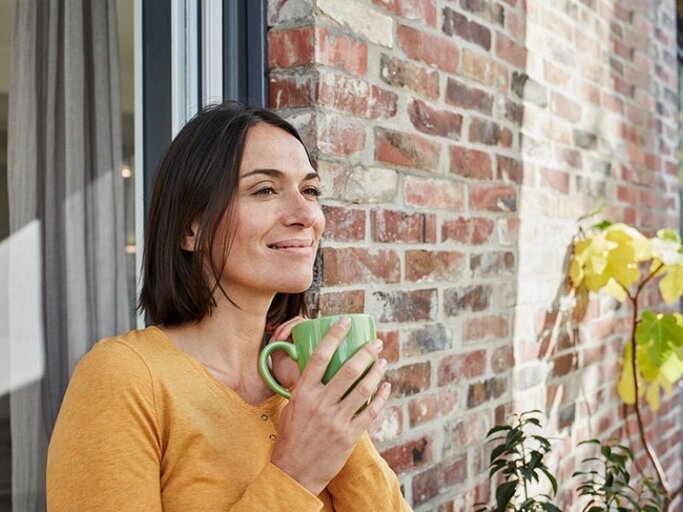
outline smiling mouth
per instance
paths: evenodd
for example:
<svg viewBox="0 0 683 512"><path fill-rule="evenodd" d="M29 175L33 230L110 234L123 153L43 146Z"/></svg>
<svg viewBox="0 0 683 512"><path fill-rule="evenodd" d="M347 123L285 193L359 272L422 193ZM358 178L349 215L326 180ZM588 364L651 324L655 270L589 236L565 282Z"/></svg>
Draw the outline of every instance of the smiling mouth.
<svg viewBox="0 0 683 512"><path fill-rule="evenodd" d="M313 245L312 241L290 240L292 241L284 241L271 244L267 245L269 249L284 253L304 255L307 255L311 253L313 249Z"/></svg>

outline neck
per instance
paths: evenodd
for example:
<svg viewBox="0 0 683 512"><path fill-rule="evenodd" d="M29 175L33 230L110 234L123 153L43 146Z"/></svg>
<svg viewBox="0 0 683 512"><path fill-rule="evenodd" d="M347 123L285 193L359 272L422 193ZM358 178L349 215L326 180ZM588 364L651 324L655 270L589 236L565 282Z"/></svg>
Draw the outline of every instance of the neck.
<svg viewBox="0 0 683 512"><path fill-rule="evenodd" d="M255 300L236 300L239 309L221 295L217 300L216 308L198 323L188 323L172 327L161 327L174 344L198 360L211 371L211 373L248 400L255 394L265 391L265 387L258 373L257 362L263 339L267 313L272 297Z"/></svg>

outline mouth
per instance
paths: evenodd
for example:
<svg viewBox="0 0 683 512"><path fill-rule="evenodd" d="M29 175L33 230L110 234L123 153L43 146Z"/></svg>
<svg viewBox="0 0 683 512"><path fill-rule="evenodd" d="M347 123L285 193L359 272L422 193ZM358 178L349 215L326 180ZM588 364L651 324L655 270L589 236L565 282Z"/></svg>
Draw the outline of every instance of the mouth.
<svg viewBox="0 0 683 512"><path fill-rule="evenodd" d="M285 254L300 255L310 255L313 251L313 240L299 240L294 239L290 240L283 240L267 245L269 249Z"/></svg>

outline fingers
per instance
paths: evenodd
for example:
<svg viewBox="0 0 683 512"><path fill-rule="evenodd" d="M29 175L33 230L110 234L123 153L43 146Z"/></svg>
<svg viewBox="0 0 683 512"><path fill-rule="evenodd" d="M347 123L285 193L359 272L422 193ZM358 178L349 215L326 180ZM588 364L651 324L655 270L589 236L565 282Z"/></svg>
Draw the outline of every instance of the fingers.
<svg viewBox="0 0 683 512"><path fill-rule="evenodd" d="M291 336L291 332L294 326L301 322L305 320L305 318L299 315L291 318L285 322L277 326L273 331L271 337L272 340L289 340Z"/></svg>
<svg viewBox="0 0 683 512"><path fill-rule="evenodd" d="M312 354L301 378L299 384L305 386L310 385L316 387L321 387L324 374L327 367L335 351L349 331L351 323L349 318L343 317L334 323Z"/></svg>
<svg viewBox="0 0 683 512"><path fill-rule="evenodd" d="M385 406L390 396L391 386L389 383L385 382L379 388L374 398L364 410L353 418L351 422L352 428L357 432L362 432L368 429L371 423L378 417Z"/></svg>
<svg viewBox="0 0 683 512"><path fill-rule="evenodd" d="M377 365L373 365L383 348L383 341L378 339L366 344L351 357L341 368L328 384L328 386L335 400L341 400L366 371L368 371L368 375L363 378L349 395L353 403L360 394L365 396L357 405L355 411L362 403L368 399L376 388L383 373L385 361ZM374 383L373 381L379 372L379 377ZM371 379L366 380L367 376ZM372 365L372 369L368 370Z"/></svg>

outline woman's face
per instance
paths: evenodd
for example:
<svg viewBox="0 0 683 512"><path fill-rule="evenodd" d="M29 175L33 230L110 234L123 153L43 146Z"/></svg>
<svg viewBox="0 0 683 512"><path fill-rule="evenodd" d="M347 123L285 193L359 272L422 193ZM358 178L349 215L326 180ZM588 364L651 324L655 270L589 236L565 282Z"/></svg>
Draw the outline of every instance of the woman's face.
<svg viewBox="0 0 683 512"><path fill-rule="evenodd" d="M312 281L312 270L318 244L326 222L318 201L320 177L310 164L305 149L297 139L282 129L264 123L252 127L247 133L235 203L232 241L221 283L229 296L236 298L245 294L299 293L309 288Z"/></svg>

